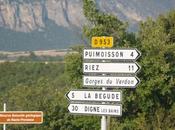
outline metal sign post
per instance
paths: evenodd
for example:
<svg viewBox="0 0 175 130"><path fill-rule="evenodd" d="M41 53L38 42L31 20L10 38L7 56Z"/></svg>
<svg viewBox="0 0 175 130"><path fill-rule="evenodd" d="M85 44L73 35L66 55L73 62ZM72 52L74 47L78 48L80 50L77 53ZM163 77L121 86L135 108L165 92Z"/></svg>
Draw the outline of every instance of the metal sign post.
<svg viewBox="0 0 175 130"><path fill-rule="evenodd" d="M6 103L4 103L4 112L6 112ZM3 124L3 130L6 130L6 124Z"/></svg>
<svg viewBox="0 0 175 130"><path fill-rule="evenodd" d="M107 130L107 116L102 116L101 121L101 130ZM102 87L102 90L105 91L107 89L104 87ZM102 60L102 62L105 62L105 60ZM102 102L102 104L105 104L105 102ZM103 74L101 75L105 76L105 74Z"/></svg>
<svg viewBox="0 0 175 130"><path fill-rule="evenodd" d="M101 121L101 130L107 130L107 117L106 116L102 116ZM104 87L102 87L102 90L105 91L107 89ZM102 104L105 104L105 102L102 102Z"/></svg>

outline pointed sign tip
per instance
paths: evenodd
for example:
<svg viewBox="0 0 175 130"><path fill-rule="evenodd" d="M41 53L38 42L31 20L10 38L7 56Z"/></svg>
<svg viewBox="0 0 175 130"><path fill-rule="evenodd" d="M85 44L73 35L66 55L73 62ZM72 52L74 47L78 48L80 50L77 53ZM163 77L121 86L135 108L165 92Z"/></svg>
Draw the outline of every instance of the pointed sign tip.
<svg viewBox="0 0 175 130"><path fill-rule="evenodd" d="M141 52L137 49L135 49L137 54L136 59L135 57L136 61L141 55Z"/></svg>
<svg viewBox="0 0 175 130"><path fill-rule="evenodd" d="M70 101L69 95L70 91L65 94L66 98Z"/></svg>

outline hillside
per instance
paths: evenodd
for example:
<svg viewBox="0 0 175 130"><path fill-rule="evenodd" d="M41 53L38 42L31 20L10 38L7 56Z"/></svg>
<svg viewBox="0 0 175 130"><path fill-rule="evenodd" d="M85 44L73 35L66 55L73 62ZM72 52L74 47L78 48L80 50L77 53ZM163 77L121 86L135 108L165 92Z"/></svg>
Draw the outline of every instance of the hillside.
<svg viewBox="0 0 175 130"><path fill-rule="evenodd" d="M21 50L25 51L26 50L51 49L56 49L69 48L70 44L81 43L83 42L81 34L81 30L83 26L86 22L86 20L83 14L82 4L82 0L0 0L0 41L0 50L14 51ZM144 20L148 17L156 18L159 14L164 13L171 9L175 8L175 0L164 1L152 0L154 1L138 0L112 0L108 1L104 0L96 0L99 9L105 12L110 13L116 15L120 19L129 23L129 31L136 31L138 26L138 22Z"/></svg>
<svg viewBox="0 0 175 130"><path fill-rule="evenodd" d="M49 20L46 24L46 27L38 30L34 30L30 32L26 33L27 32L19 32L9 29L2 27L0 29L0 50L7 51L25 51L42 50L55 49L57 48L62 49L67 48L72 45L70 44L76 43L80 43L81 38L80 33L76 31L76 30L80 30L77 28L75 31L74 29L70 28L67 28L62 26L58 26L53 22Z"/></svg>

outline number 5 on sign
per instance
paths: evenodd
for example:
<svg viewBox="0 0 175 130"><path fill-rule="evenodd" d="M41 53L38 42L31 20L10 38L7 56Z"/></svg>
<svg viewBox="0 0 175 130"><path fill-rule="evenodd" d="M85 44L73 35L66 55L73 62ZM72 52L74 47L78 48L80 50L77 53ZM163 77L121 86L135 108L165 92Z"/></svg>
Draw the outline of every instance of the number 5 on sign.
<svg viewBox="0 0 175 130"><path fill-rule="evenodd" d="M113 47L113 37L110 37L102 36L100 37L92 37L92 42L91 40L92 44L91 43L92 47L93 48L104 48L102 47L106 48L110 48Z"/></svg>

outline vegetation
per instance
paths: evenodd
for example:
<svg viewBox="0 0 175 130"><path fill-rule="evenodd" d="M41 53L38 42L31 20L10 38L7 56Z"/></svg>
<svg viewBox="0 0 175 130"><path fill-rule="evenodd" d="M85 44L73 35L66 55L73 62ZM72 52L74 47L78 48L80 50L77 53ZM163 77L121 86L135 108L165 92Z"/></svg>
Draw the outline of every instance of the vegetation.
<svg viewBox="0 0 175 130"><path fill-rule="evenodd" d="M42 62L47 61L45 62L50 61L63 61L63 58L65 57L61 56L39 56L35 55L35 53L34 52L30 52L30 55L28 56L19 56L21 57L17 58L17 61L38 61L39 62L44 61Z"/></svg>
<svg viewBox="0 0 175 130"><path fill-rule="evenodd" d="M0 54L0 60L2 60L7 59L7 55L4 54Z"/></svg>
<svg viewBox="0 0 175 130"><path fill-rule="evenodd" d="M90 40L92 36L113 36L115 40L116 47L135 47L139 49L142 53L142 57L139 59L139 63L142 67L141 73L138 75L141 80L141 84L135 89L129 90L123 90L123 114L121 118L111 118L111 123L110 125L112 130L149 130L153 129L158 130L171 130L175 129L175 123L174 119L175 115L175 97L173 93L175 92L175 66L175 34L175 11L169 12L166 16L162 15L155 20L149 19L141 23L139 31L137 35L126 32L126 26L120 21L115 17L101 12L97 9L94 0L84 0L84 11L85 15L90 22L88 26L85 26L84 31L85 36ZM71 84L78 84L81 80L82 69L80 69L82 66L81 50L78 50L76 55L69 55L65 64L74 68L65 70L70 74ZM71 78L72 77L77 77L75 78Z"/></svg>
<svg viewBox="0 0 175 130"><path fill-rule="evenodd" d="M94 0L83 0L84 4L84 11L85 15L89 21L89 23L84 29L84 35L90 40L92 36L99 36L106 35L115 37L115 47L135 47L142 52L142 56L138 61L142 68L138 76L141 80L141 84L135 89L122 89L123 93L123 113L122 117L116 117L118 118L111 117L110 122L110 130L175 130L175 124L175 61L175 11L171 11L166 15L159 16L156 20L148 19L144 22L140 23L140 28L137 34L128 33L126 24L122 22L115 17L101 12L96 7ZM55 63L36 63L26 62L4 63L0 64L0 98L2 106L5 101L7 104L7 110L17 111L22 110L40 110L44 112L44 123L41 125L7 125L7 129L20 130L96 130L100 129L100 117L94 116L75 116L69 114L67 108L68 102L64 95L73 88L82 88L82 51L85 46L76 46L71 48L78 53L69 53L65 58L65 64Z"/></svg>

